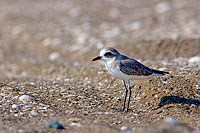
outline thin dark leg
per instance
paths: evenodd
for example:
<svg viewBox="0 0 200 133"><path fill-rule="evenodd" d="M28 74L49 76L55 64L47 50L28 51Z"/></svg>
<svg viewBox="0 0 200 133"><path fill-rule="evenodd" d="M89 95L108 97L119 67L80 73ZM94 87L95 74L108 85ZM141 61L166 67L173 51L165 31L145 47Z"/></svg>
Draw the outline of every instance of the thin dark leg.
<svg viewBox="0 0 200 133"><path fill-rule="evenodd" d="M125 99L124 99L122 111L124 112L126 100L127 96L128 90L126 86L125 81L123 79L123 84L125 88Z"/></svg>
<svg viewBox="0 0 200 133"><path fill-rule="evenodd" d="M128 112L129 105L131 96L131 89L129 80L127 80L129 92L128 104L127 105L126 112Z"/></svg>

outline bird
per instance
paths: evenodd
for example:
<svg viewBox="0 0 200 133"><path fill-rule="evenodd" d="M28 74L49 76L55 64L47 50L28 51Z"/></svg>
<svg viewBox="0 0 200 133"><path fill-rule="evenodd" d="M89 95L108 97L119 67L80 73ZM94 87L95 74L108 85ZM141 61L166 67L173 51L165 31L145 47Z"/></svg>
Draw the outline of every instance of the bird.
<svg viewBox="0 0 200 133"><path fill-rule="evenodd" d="M130 84L130 80L140 80L147 79L154 76L162 76L166 74L169 74L169 72L162 71L158 70L152 69L146 66L134 59L128 57L122 54L121 54L115 49L111 47L105 47L100 51L100 55L91 60L94 61L100 60L104 62L106 68L110 74L114 77L118 79L121 79L124 87L125 89L125 95L123 103L122 112L126 111L127 113L129 109L129 107L131 95L132 92L131 91L135 86L135 85L131 88ZM129 90L128 104L127 102L126 110L125 111L125 107L127 96ZM127 89L126 83L127 82L128 87Z"/></svg>

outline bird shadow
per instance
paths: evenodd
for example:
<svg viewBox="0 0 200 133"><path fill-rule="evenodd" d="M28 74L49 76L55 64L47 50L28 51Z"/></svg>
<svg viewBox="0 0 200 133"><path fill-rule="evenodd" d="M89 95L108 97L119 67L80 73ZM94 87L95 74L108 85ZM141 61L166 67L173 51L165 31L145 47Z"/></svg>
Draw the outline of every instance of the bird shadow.
<svg viewBox="0 0 200 133"><path fill-rule="evenodd" d="M166 96L162 97L159 104L158 105L159 107L155 109L158 109L166 105L171 104L181 104L179 103L186 104L191 104L189 105L193 104L197 106L200 106L200 100L196 100L191 98L182 98L178 96Z"/></svg>

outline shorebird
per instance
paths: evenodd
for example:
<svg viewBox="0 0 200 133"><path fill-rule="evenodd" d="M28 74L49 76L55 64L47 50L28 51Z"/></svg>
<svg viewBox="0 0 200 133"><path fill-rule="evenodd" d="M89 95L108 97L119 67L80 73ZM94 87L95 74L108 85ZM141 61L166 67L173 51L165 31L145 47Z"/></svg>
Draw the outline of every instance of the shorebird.
<svg viewBox="0 0 200 133"><path fill-rule="evenodd" d="M124 113L127 96L128 91L129 89L129 93L128 102L126 108L126 112L128 112L130 101L131 95L131 91L130 80L139 80L146 79L153 76L162 76L169 73L170 72L166 72L153 69L147 67L134 59L128 57L119 53L116 49L110 47L106 47L100 51L100 55L92 60L93 61L100 60L104 61L106 69L107 69L110 74L114 77L118 79L121 79L123 84L125 88L125 96L123 104L122 110ZM127 87L125 81L128 85L128 90ZM133 89L135 86L134 84Z"/></svg>

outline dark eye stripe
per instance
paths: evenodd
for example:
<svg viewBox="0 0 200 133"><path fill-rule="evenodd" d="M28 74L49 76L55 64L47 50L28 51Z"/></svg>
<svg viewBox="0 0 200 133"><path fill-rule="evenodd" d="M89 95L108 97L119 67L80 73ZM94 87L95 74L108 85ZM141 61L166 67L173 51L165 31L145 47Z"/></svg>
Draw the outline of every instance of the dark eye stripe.
<svg viewBox="0 0 200 133"><path fill-rule="evenodd" d="M103 55L108 58L110 57L114 57L115 55L110 52L108 52Z"/></svg>

